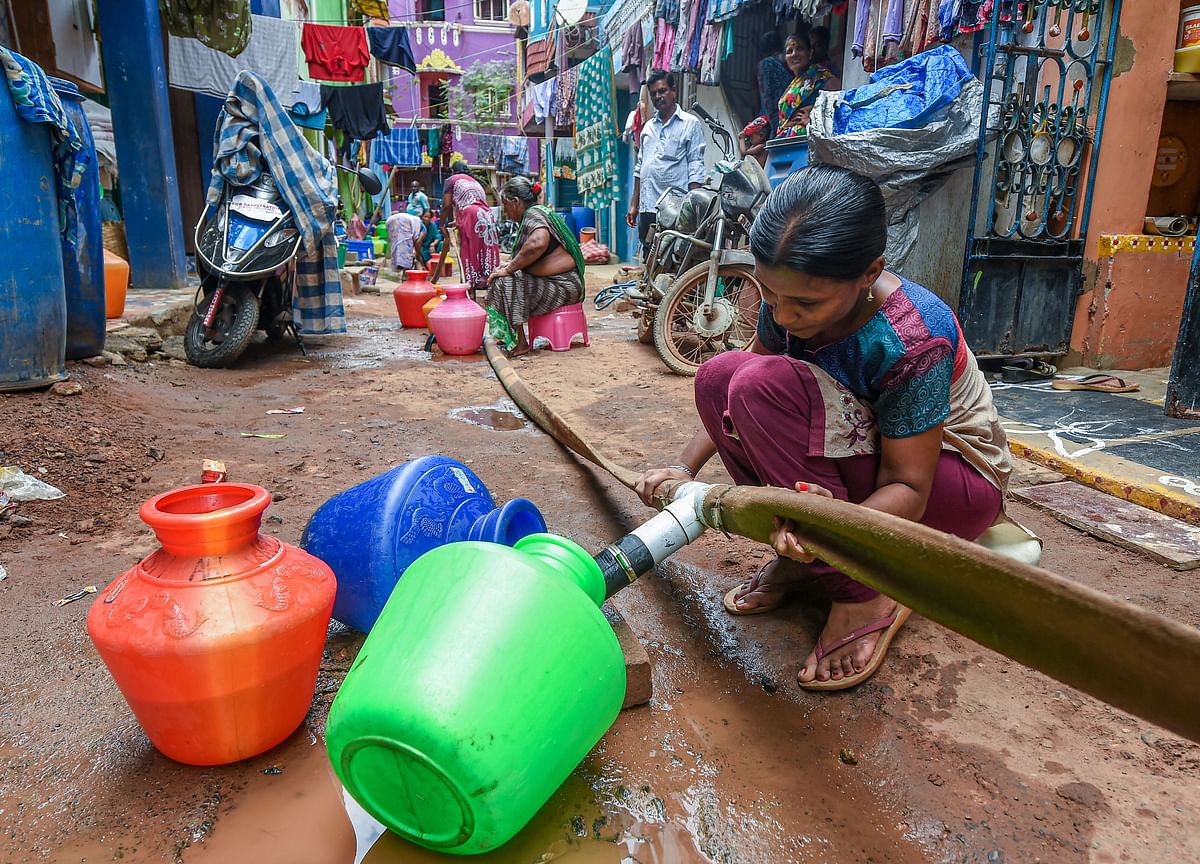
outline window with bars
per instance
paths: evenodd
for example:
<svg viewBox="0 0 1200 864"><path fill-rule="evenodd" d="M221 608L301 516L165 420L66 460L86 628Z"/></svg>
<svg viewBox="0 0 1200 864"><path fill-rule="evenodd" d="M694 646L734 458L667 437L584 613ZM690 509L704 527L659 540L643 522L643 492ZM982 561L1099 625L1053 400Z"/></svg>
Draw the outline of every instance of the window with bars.
<svg viewBox="0 0 1200 864"><path fill-rule="evenodd" d="M476 22L491 22L502 23L507 22L508 6L507 0L474 0L474 16Z"/></svg>

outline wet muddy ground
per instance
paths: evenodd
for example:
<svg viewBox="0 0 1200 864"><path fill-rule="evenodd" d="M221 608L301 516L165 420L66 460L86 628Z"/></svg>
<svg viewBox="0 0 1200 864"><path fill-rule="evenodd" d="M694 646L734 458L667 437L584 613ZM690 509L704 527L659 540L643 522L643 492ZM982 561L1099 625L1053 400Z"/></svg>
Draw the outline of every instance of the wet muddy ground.
<svg viewBox="0 0 1200 864"><path fill-rule="evenodd" d="M312 710L303 727L281 746L239 765L201 769L174 764L149 746L86 636L84 621L92 596L57 608L50 602L92 584L101 588L155 547L136 510L147 496L198 479L202 458L223 459L233 479L262 484L276 496L263 530L295 543L309 514L330 495L412 457L440 451L470 463L497 498L532 497L555 530L595 550L649 515L630 492L579 463L520 417L482 360L428 359L420 333L399 330L387 297L350 306L351 333L310 342L308 359L289 347L256 346L236 371L206 371L166 364L100 369L71 365L84 394L62 398L40 393L0 397L6 421L0 464L16 464L65 490L66 499L21 505L29 525L0 524L0 621L0 861L352 863L397 864L446 860L374 830L356 807L347 808L323 752L324 717L362 637L335 625L329 638ZM682 862L1175 862L1200 860L1200 748L1028 670L916 616L899 636L880 674L854 692L820 695L798 690L793 678L821 623L824 601L814 587L774 614L733 620L721 610L720 595L755 567L759 552L751 543L710 535L613 600L651 654L655 695L650 705L628 710L523 833L482 862ZM632 466L671 460L693 429L689 380L671 375L649 347L637 345L629 316L590 312L591 348L537 353L516 366L540 395L619 461ZM1047 539L1044 564L1054 571L1198 626L1193 580L1013 504L1012 513ZM302 406L303 415L266 415L268 409ZM284 434L283 438L243 438L241 432ZM723 478L715 464L702 478Z"/></svg>

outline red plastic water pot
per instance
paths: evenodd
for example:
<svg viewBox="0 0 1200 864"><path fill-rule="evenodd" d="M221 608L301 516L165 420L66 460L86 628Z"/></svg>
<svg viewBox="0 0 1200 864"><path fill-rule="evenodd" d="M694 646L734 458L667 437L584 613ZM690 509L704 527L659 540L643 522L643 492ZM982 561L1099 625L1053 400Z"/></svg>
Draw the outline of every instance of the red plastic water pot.
<svg viewBox="0 0 1200 864"><path fill-rule="evenodd" d="M406 270L407 279L392 292L401 324L405 328L414 327L418 328L427 326L423 309L424 304L437 295L437 288L428 281L429 273L425 270Z"/></svg>
<svg viewBox="0 0 1200 864"><path fill-rule="evenodd" d="M99 597L88 613L88 633L153 746L176 761L199 765L227 764L262 753L284 740L300 725L310 706L336 589L331 568L305 551L258 532L271 498L262 487L239 483L212 483L180 488L145 501L139 515L154 531L162 547L117 578Z"/></svg>

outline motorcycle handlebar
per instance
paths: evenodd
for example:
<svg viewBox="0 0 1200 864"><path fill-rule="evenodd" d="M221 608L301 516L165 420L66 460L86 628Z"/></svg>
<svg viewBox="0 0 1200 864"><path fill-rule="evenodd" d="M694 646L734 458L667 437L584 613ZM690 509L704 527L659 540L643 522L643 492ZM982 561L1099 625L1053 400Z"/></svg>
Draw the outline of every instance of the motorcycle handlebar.
<svg viewBox="0 0 1200 864"><path fill-rule="evenodd" d="M709 123L718 123L712 116L698 101L694 101L691 107L692 112L696 114Z"/></svg>

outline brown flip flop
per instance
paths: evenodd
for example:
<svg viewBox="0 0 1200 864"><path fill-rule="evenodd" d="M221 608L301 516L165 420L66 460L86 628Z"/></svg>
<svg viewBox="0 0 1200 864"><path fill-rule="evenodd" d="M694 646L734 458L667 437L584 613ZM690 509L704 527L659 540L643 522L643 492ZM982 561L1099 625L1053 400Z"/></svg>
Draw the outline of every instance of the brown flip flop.
<svg viewBox="0 0 1200 864"><path fill-rule="evenodd" d="M775 601L761 604L753 608L746 609L736 606L737 595L742 588L760 576L765 568L777 559L770 556L750 578L741 582L728 591L723 598L723 606L729 614L736 616L745 616L761 614L773 611L783 605L786 599L787 588L776 591L764 591L764 593L779 593L779 598Z"/></svg>
<svg viewBox="0 0 1200 864"><path fill-rule="evenodd" d="M1119 393L1137 392L1141 387L1137 384L1130 384L1123 379L1109 374L1092 374L1078 380L1056 379L1051 384L1052 389L1063 391L1089 391Z"/></svg>
<svg viewBox="0 0 1200 864"><path fill-rule="evenodd" d="M848 689L864 682L874 674L881 665L894 638L911 614L911 609L898 603L891 614L856 630L837 640L829 646L822 646L819 637L815 649L818 661L832 652L872 633L883 631L876 644L870 659L862 671L842 678L823 681L816 680L805 682L797 680L798 687L808 690L830 691Z"/></svg>

